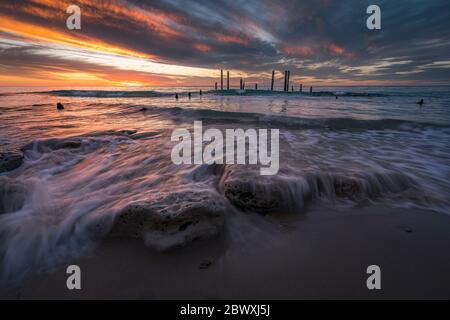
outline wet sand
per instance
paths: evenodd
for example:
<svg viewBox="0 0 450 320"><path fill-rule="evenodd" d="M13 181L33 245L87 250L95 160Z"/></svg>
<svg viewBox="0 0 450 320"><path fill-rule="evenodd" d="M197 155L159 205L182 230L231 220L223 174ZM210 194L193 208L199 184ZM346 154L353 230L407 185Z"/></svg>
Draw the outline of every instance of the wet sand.
<svg viewBox="0 0 450 320"><path fill-rule="evenodd" d="M450 216L430 211L379 207L338 211L330 209L311 209L306 216L278 218L271 224L277 226L277 232L264 231L248 238L248 245L232 244L226 236L206 242L198 242L187 247L164 254L153 252L144 246L140 240L110 239L103 241L91 255L71 262L80 265L82 272L82 291L70 291L66 289L65 265L50 274L35 276L18 287L0 291L0 298L5 299L243 299L402 299L430 298L450 299ZM366 268L372 264L380 265L382 273L382 291L369 291L366 287Z"/></svg>

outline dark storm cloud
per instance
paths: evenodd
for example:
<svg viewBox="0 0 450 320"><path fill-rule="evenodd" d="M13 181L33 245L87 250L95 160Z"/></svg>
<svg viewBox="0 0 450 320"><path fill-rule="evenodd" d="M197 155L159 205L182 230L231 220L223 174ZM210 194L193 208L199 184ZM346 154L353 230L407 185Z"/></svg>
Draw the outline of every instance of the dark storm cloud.
<svg viewBox="0 0 450 320"><path fill-rule="evenodd" d="M120 47L155 56L157 61L190 66L237 69L249 72L266 72L274 68L280 70L291 69L295 75L324 79L381 80L413 80L444 83L450 80L450 1L443 0L390 1L386 0L368 1L296 0L215 0L205 0L93 1L79 1L83 17L82 37L99 40ZM2 1L1 13L20 21L24 21L67 33L65 26L66 13L60 9L70 4L63 1L58 5L44 1L7 1ZM382 31L371 31L366 28L366 8L372 4L380 5L382 12Z"/></svg>

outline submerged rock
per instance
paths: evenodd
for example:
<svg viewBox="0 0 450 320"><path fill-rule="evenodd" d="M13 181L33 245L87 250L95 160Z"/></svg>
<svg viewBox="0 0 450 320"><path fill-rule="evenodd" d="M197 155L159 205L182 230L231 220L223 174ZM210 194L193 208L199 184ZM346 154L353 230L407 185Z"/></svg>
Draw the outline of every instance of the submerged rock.
<svg viewBox="0 0 450 320"><path fill-rule="evenodd" d="M0 173L8 171L11 171L21 166L23 162L24 157L22 153L18 151L6 151L4 152L0 151Z"/></svg>
<svg viewBox="0 0 450 320"><path fill-rule="evenodd" d="M57 105L57 110L64 110L64 105L62 103L58 102Z"/></svg>
<svg viewBox="0 0 450 320"><path fill-rule="evenodd" d="M202 239L217 236L223 230L224 224L225 205L217 194L207 191L202 192L188 191L171 194L165 197L162 197L153 202L140 202L131 204L124 208L121 213L117 216L113 227L109 235L115 237L127 237L142 238L148 246L160 251L164 251L184 245L198 239Z"/></svg>
<svg viewBox="0 0 450 320"><path fill-rule="evenodd" d="M0 214L11 213L19 210L22 208L25 201L26 189L22 184L18 183L7 177L0 177Z"/></svg>

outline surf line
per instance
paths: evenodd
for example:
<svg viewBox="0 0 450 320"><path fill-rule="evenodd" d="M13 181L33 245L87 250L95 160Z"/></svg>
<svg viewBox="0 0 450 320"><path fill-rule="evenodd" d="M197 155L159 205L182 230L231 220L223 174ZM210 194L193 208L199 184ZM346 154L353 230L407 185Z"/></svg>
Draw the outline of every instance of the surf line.
<svg viewBox="0 0 450 320"><path fill-rule="evenodd" d="M172 149L171 156L172 162L177 165L187 164L241 164L260 165L260 175L276 175L279 170L279 129L255 129L251 128L246 130L240 128L236 129L225 129L225 144L224 141L224 136L221 130L214 128L203 131L203 125L202 121L194 121L193 130L192 134L187 128L178 128L174 130L171 136L171 142L178 142ZM269 151L269 132L270 134L270 154Z"/></svg>

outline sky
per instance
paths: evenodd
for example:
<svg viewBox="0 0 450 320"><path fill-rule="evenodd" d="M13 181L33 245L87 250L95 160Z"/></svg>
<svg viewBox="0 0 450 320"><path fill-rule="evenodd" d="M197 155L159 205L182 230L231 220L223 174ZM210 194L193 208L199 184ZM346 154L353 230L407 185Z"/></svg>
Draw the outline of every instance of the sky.
<svg viewBox="0 0 450 320"><path fill-rule="evenodd" d="M450 0L370 0L149 0L145 1L47 0L0 0L0 86L213 86L220 78L220 69L230 70L232 85L238 85L240 76L249 84L257 83L261 86L269 84L272 70L276 70L277 81L282 78L284 70L290 70L292 84L317 85L450 85ZM367 6L377 4L381 9L381 30L369 30L366 26ZM69 30L65 23L70 14L66 12L68 5L78 5L81 10L81 30Z"/></svg>

